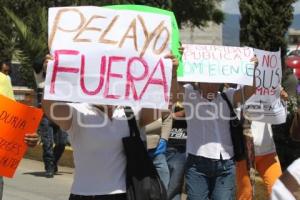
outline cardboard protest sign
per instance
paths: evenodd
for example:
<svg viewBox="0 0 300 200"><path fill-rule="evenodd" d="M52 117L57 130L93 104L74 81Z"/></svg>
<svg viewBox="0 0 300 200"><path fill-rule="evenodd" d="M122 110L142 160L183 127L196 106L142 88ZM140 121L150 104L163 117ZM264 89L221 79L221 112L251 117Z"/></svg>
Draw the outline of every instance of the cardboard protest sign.
<svg viewBox="0 0 300 200"><path fill-rule="evenodd" d="M0 96L0 153L0 175L7 177L13 177L19 163L27 150L27 146L24 141L24 135L28 133L34 133L39 125L40 120L42 116L42 110L24 105L1 95Z"/></svg>
<svg viewBox="0 0 300 200"><path fill-rule="evenodd" d="M256 84L257 88L256 90L256 94L249 98L245 106L245 110L247 111L247 115L253 120L258 121L274 124L278 124L286 122L286 110L282 103L280 99L281 83L282 76L281 61L281 56L280 51L276 52L272 52L255 49L254 48L254 52L258 58L259 64L256 70Z"/></svg>
<svg viewBox="0 0 300 200"><path fill-rule="evenodd" d="M172 25L172 37L171 48L173 55L177 56L178 57L180 56L179 49L180 45L179 43L180 39L180 35L179 30L176 19L174 13L170 11L157 8L148 6L137 5L129 4L127 5L114 5L106 6L106 7L115 9L128 10L133 10L137 11L155 13L170 16Z"/></svg>
<svg viewBox="0 0 300 200"><path fill-rule="evenodd" d="M184 49L183 58L183 68L179 70L177 74L178 78L178 81L191 82L197 82L220 83L233 83L247 85L253 85L253 78L254 64L249 60L254 56L252 48L244 47L215 46L213 45L201 45L183 44Z"/></svg>
<svg viewBox="0 0 300 200"><path fill-rule="evenodd" d="M44 99L101 104L118 105L139 106L151 108L167 108L169 100L172 72L172 64L170 59L165 59L164 56L169 53L172 42L172 27L170 15L138 11L95 7L62 7L60 8L50 8L49 13L49 45L51 54L54 56L54 61L49 63L46 78Z"/></svg>

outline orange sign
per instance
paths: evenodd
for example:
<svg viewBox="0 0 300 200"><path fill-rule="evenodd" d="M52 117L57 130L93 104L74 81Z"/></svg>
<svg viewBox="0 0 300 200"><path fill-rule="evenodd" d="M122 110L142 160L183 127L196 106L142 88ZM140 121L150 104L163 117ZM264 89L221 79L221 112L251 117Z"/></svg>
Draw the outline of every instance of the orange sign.
<svg viewBox="0 0 300 200"><path fill-rule="evenodd" d="M34 133L36 130L43 114L42 110L19 103L4 96L0 95L0 159L0 175L7 177L13 177L19 163L27 150L27 146L24 141L24 137L26 133Z"/></svg>

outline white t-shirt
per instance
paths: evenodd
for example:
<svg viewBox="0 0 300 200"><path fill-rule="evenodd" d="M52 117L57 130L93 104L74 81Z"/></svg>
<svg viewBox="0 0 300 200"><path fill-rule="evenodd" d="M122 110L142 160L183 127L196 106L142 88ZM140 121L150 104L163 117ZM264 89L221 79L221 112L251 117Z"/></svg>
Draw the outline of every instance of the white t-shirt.
<svg viewBox="0 0 300 200"><path fill-rule="evenodd" d="M276 148L273 139L273 135L271 125L263 122L252 121L251 127L254 143L255 150L255 154L256 156L260 156L276 152Z"/></svg>
<svg viewBox="0 0 300 200"><path fill-rule="evenodd" d="M215 99L210 102L206 99L201 97L199 91L195 90L191 84L185 85L184 107L186 116L188 137L187 138L187 153L208 158L215 159L220 159L221 154L223 159L229 159L234 156L233 147L231 137L229 120L230 118L230 110L226 102L222 97L220 93L218 93ZM235 91L234 89L229 89L225 92L230 102L233 102L233 95Z"/></svg>
<svg viewBox="0 0 300 200"><path fill-rule="evenodd" d="M73 121L69 130L67 131L70 135L70 140L73 150L75 168L74 181L72 186L71 193L79 195L99 195L123 193L126 193L125 175L126 159L124 152L122 141L123 137L129 136L129 131L127 119L123 109L118 107L113 114L112 120L105 114L97 108L88 104L85 104L69 104L73 109Z"/></svg>
<svg viewBox="0 0 300 200"><path fill-rule="evenodd" d="M296 199L279 179L275 182L275 183L272 188L271 199L272 200L296 200ZM287 169L291 175L295 178L299 185L300 183L300 159L298 159L292 163Z"/></svg>

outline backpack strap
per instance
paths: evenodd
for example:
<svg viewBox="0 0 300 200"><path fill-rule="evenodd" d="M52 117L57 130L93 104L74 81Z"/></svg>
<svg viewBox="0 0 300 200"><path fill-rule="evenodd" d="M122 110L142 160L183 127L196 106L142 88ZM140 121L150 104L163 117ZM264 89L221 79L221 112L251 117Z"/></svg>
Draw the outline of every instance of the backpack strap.
<svg viewBox="0 0 300 200"><path fill-rule="evenodd" d="M231 117L234 117L232 116L236 117L236 115L234 111L233 107L226 94L222 92L221 95L222 97L226 102L230 110Z"/></svg>
<svg viewBox="0 0 300 200"><path fill-rule="evenodd" d="M137 126L137 124L134 113L131 107L127 106L125 107L124 108L125 114L127 118L129 128L130 132L130 135L131 137L136 136L140 137L140 133L139 130Z"/></svg>

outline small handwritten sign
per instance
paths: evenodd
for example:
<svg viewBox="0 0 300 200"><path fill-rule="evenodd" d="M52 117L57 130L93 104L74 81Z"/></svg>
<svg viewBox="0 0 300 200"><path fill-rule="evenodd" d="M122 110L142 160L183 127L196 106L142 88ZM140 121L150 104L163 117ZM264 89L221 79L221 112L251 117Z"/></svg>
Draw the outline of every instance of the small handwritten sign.
<svg viewBox="0 0 300 200"><path fill-rule="evenodd" d="M186 44L183 45L184 49L183 60L183 68L179 69L178 74L178 81L191 82L197 82L220 83L233 83L247 85L253 85L253 74L254 64L249 60L254 56L252 48L244 47L215 46L211 45L198 45Z"/></svg>
<svg viewBox="0 0 300 200"><path fill-rule="evenodd" d="M45 99L79 102L84 102L101 104L139 106L151 108L166 108L168 107L172 73L172 65L170 60L163 57L170 52L172 33L172 26L170 16L161 14L128 10L115 10L106 8L94 7L62 7L60 8L50 8L49 13L49 46L51 54L54 56L54 61L49 63L46 80L45 91Z"/></svg>
<svg viewBox="0 0 300 200"><path fill-rule="evenodd" d="M282 103L280 99L281 83L282 76L281 61L281 56L280 51L276 52L262 51L264 50L254 49L254 52L258 59L259 64L256 70L256 84L257 88L256 90L256 94L251 97L246 103L246 110L248 110L247 114L252 120L264 122L274 124L278 124L286 122L286 110Z"/></svg>
<svg viewBox="0 0 300 200"><path fill-rule="evenodd" d="M24 142L24 135L28 133L34 133L39 125L40 120L42 116L42 110L24 105L1 95L0 96L0 153L0 175L7 177L13 177L19 163L27 150L27 146Z"/></svg>

